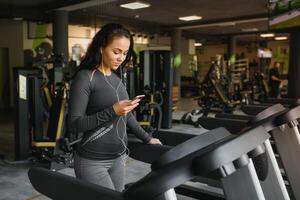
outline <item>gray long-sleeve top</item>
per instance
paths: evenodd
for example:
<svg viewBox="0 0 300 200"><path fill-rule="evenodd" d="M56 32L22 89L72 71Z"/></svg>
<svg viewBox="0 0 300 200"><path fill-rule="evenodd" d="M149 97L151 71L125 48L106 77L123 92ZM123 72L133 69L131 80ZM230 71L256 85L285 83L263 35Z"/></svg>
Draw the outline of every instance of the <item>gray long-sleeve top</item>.
<svg viewBox="0 0 300 200"><path fill-rule="evenodd" d="M125 144L127 144L126 124L136 136L146 143L151 139L148 133L143 130L136 120L132 113L128 113L126 116L118 117L113 109L113 105L120 100L128 99L128 95L125 87L119 77L114 73L104 77L104 74L98 70L80 70L76 75L74 80L72 82L70 93L68 119L69 130L73 133L84 133L83 138L77 149L78 154L83 157L96 160L111 159L118 157L120 155L125 153Z"/></svg>

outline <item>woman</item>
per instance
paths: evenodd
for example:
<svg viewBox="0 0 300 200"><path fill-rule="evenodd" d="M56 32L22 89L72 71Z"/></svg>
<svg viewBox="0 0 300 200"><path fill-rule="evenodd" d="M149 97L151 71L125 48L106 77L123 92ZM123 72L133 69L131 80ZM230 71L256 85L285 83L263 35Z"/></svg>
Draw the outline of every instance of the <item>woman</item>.
<svg viewBox="0 0 300 200"><path fill-rule="evenodd" d="M132 100L128 100L128 95L121 79L117 75L120 70L129 62L133 53L133 40L129 31L119 24L110 23L104 26L101 29L94 37L80 66L80 68L72 82L70 93L69 108L69 128L72 133L84 133L82 140L77 148L74 160L74 167L76 176L81 179L90 182L118 191L122 191L124 187L125 160L128 150L126 146L127 142L126 125L130 128L135 135L146 143L151 144L162 144L159 140L151 137L141 128L131 112L136 107L139 105L139 99Z"/></svg>

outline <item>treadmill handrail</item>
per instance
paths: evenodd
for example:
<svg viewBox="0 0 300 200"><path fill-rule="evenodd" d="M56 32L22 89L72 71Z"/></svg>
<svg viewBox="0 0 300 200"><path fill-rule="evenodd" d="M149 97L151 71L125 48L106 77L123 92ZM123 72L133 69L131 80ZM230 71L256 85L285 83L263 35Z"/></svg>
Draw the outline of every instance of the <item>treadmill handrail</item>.
<svg viewBox="0 0 300 200"><path fill-rule="evenodd" d="M161 156L155 161L153 162L151 166L152 170L155 170L182 158L198 150L216 142L222 138L223 138L228 136L232 134L225 129L226 128L220 127L207 132L200 135L192 138L176 146L165 153Z"/></svg>
<svg viewBox="0 0 300 200"><path fill-rule="evenodd" d="M194 164L196 164L197 175L202 176L212 172L222 167L225 163L227 164L236 160L242 156L242 155L246 155L259 146L268 139L271 137L261 125L252 129L248 130L240 135L229 139L231 140L223 142L215 145L218 145L214 147L208 152L207 152L201 156L199 156L194 160Z"/></svg>
<svg viewBox="0 0 300 200"><path fill-rule="evenodd" d="M283 105L279 104L274 104L276 105L273 105L267 108L260 112L251 119L248 122L249 125L257 123L259 121L264 120L271 116L275 114L281 113L282 114L281 112L283 111L287 111L287 110Z"/></svg>
<svg viewBox="0 0 300 200"><path fill-rule="evenodd" d="M284 114L276 118L275 121L276 126L280 126L285 124L291 122L300 118L300 105L298 106L297 106L291 109Z"/></svg>

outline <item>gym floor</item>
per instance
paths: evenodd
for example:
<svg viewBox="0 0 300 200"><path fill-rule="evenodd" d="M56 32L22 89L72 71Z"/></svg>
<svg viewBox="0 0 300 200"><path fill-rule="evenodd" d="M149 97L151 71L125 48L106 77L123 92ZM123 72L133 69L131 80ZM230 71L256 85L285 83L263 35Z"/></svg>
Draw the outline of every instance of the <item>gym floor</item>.
<svg viewBox="0 0 300 200"><path fill-rule="evenodd" d="M0 111L0 187L0 200L43 200L50 199L36 192L31 185L28 178L27 173L28 169L33 166L41 165L41 164L24 161L17 162L13 161L14 149L14 117L12 111ZM127 167L126 176L125 180L127 184L135 181L147 174L150 170L150 165L129 158L127 162ZM198 107L196 102L190 99L182 99L178 102L176 111L174 114L183 112L190 111ZM60 170L60 172L74 177L74 170L71 168L67 168ZM178 200L193 200L193 198L178 195ZM191 132L194 129L191 125Z"/></svg>

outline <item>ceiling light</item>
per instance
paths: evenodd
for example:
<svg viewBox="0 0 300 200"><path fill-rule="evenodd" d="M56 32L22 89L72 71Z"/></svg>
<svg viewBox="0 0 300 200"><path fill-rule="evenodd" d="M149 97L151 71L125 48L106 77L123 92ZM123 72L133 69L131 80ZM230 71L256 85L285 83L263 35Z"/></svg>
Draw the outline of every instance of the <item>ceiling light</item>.
<svg viewBox="0 0 300 200"><path fill-rule="evenodd" d="M150 4L137 1L135 2L124 4L122 4L119 6L125 8L130 9L139 9L143 8L150 7Z"/></svg>
<svg viewBox="0 0 300 200"><path fill-rule="evenodd" d="M279 40L277 41L282 40L287 40L289 38L286 36L279 36L274 38L276 39L274 40Z"/></svg>
<svg viewBox="0 0 300 200"><path fill-rule="evenodd" d="M267 33L265 34L260 34L260 37L266 38L270 37L274 37L274 33Z"/></svg>
<svg viewBox="0 0 300 200"><path fill-rule="evenodd" d="M202 16L193 15L191 16L179 17L179 20L186 21L201 20L202 18Z"/></svg>
<svg viewBox="0 0 300 200"><path fill-rule="evenodd" d="M224 22L217 25L221 27L231 26L235 26L237 24L234 22Z"/></svg>
<svg viewBox="0 0 300 200"><path fill-rule="evenodd" d="M240 30L242 30L242 32L257 32L258 30L258 28L245 28Z"/></svg>
<svg viewBox="0 0 300 200"><path fill-rule="evenodd" d="M214 22L216 23L208 23L200 24L185 26L179 26L178 29L186 30L187 29L204 28L219 26L222 23L218 22ZM261 18L257 18L249 19L240 20L230 21L236 24L240 24L256 22L264 22L269 20L269 18L265 17ZM226 23L228 23L227 21Z"/></svg>
<svg viewBox="0 0 300 200"><path fill-rule="evenodd" d="M194 46L197 47L204 45L201 43L194 43Z"/></svg>

